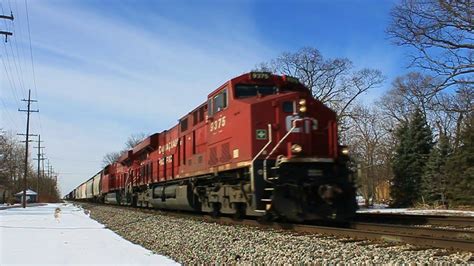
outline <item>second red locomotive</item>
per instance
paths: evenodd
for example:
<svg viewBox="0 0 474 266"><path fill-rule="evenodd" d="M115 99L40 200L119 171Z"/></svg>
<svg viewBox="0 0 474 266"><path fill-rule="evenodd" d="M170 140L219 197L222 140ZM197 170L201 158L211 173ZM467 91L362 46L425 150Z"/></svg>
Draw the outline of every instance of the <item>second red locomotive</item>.
<svg viewBox="0 0 474 266"><path fill-rule="evenodd" d="M168 130L150 136L70 193L69 198L98 200L106 203L203 212L216 215L223 214L281 217L293 221L324 219L346 220L354 215L356 210L355 189L347 164L347 150L338 144L338 136L336 115L332 110L313 98L309 90L296 79L288 76L280 76L265 72L251 72L230 80L208 95L208 100L180 119L178 124Z"/></svg>

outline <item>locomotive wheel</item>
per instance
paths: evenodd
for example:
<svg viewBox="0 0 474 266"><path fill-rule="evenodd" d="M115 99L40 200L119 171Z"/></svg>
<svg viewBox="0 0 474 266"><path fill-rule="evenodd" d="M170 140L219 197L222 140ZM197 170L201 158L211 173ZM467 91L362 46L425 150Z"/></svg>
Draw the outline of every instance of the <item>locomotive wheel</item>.
<svg viewBox="0 0 474 266"><path fill-rule="evenodd" d="M242 203L234 203L234 208L236 209L236 213L232 215L232 218L235 220L241 220L245 216L246 210L246 205Z"/></svg>
<svg viewBox="0 0 474 266"><path fill-rule="evenodd" d="M135 195L131 195L131 203L130 201L131 206L136 207L137 207L138 203L138 197Z"/></svg>
<svg viewBox="0 0 474 266"><path fill-rule="evenodd" d="M212 209L211 216L214 218L218 218L220 215L220 204L218 203L213 203L212 205Z"/></svg>

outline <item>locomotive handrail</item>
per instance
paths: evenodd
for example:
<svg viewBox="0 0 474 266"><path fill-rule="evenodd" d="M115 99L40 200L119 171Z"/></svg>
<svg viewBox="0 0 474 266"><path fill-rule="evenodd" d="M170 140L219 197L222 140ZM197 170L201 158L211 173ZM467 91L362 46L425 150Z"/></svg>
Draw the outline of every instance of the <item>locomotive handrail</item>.
<svg viewBox="0 0 474 266"><path fill-rule="evenodd" d="M127 173L124 185L125 196L126 198L126 195L130 192L131 188L131 184L129 189L128 182L131 175L130 173L131 172Z"/></svg>
<svg viewBox="0 0 474 266"><path fill-rule="evenodd" d="M264 160L263 165L263 176L265 181L270 182L268 179L267 168L267 161L270 157L277 149L282 143L296 128L296 122L299 121L303 121L306 119L304 118L300 118L292 121L292 126L290 129L283 137L275 146Z"/></svg>
<svg viewBox="0 0 474 266"><path fill-rule="evenodd" d="M257 155L252 159L251 164L251 190L254 191L254 172L253 174L254 166L254 162L272 142L272 125L270 124L268 124L269 139L265 146L261 149Z"/></svg>

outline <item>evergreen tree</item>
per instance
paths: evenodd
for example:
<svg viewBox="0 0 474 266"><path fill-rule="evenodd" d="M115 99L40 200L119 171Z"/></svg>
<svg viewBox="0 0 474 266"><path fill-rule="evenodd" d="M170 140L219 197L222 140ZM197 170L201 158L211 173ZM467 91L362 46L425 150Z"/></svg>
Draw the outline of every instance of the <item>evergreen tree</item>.
<svg viewBox="0 0 474 266"><path fill-rule="evenodd" d="M409 150L410 143L409 142L409 128L407 122L403 122L398 129L396 133L396 137L398 141L398 144L395 151L395 156L393 160L393 165L394 179L393 177L390 193L393 200L392 205L394 207L400 207L409 205L409 201L407 201L407 195L413 192L412 187L407 180L409 166L412 159Z"/></svg>
<svg viewBox="0 0 474 266"><path fill-rule="evenodd" d="M474 114L472 114L466 119L466 123L461 134L461 145L448 160L446 167L449 179L448 190L448 197L451 205L474 205Z"/></svg>
<svg viewBox="0 0 474 266"><path fill-rule="evenodd" d="M411 144L410 149L413 154L414 160L411 165L412 169L412 176L416 191L416 196L419 200L421 197L421 188L422 178L425 168L427 162L433 145L433 139L431 130L427 123L426 118L420 110L416 110L410 122L410 134Z"/></svg>
<svg viewBox="0 0 474 266"><path fill-rule="evenodd" d="M394 160L393 168L394 172L394 178L392 183L391 194L393 201L393 206L400 207L407 207L412 205L421 199L421 182L426 162L427 162L432 146L432 134L430 129L423 114L420 110L416 110L408 124L402 124L397 134L399 142Z"/></svg>
<svg viewBox="0 0 474 266"><path fill-rule="evenodd" d="M422 195L425 202L432 204L438 202L445 204L446 202L447 181L446 174L446 165L448 157L451 151L449 140L445 134L441 133L436 147L431 150L428 161L426 165L422 179Z"/></svg>

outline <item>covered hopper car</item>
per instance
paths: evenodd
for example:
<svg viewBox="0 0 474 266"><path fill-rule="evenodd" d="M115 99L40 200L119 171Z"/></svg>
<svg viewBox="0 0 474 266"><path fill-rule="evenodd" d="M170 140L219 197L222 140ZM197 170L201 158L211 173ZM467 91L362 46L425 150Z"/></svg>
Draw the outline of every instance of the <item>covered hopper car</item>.
<svg viewBox="0 0 474 266"><path fill-rule="evenodd" d="M180 119L178 123L169 129L149 136L66 196L71 199L93 200L113 204L204 212L215 215L224 214L254 216L279 217L293 221L315 220L319 219L344 220L351 218L356 212L355 188L348 166L347 149L338 143L338 132L335 112L313 98L309 90L296 79L288 76L280 76L265 72L251 72L229 80L210 94L204 102Z"/></svg>

